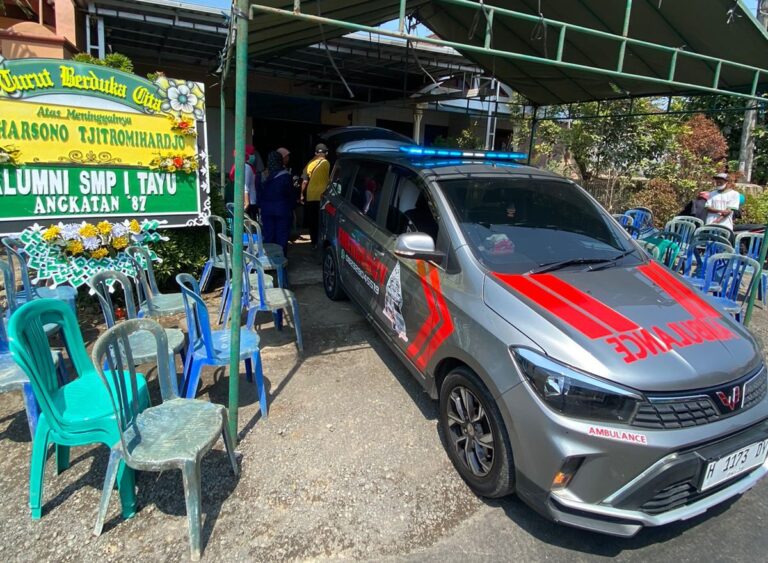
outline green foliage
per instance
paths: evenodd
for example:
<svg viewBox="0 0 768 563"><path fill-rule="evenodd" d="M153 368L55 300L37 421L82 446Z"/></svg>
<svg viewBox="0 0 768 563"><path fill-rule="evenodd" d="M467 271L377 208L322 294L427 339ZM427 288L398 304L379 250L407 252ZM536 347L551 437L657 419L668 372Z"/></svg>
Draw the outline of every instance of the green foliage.
<svg viewBox="0 0 768 563"><path fill-rule="evenodd" d="M646 183L646 185L630 197L629 207L646 207L652 211L657 227L662 227L668 219L678 214L682 207L679 194L677 188L671 181L660 178L654 178Z"/></svg>
<svg viewBox="0 0 768 563"><path fill-rule="evenodd" d="M107 55L102 59L93 56L88 53L79 53L73 57L74 61L113 68L119 70L129 73L133 73L134 67L132 60L123 54L117 53L111 53Z"/></svg>
<svg viewBox="0 0 768 563"><path fill-rule="evenodd" d="M461 131L459 135L455 137L444 137L440 136L435 139L432 146L441 147L449 147L465 149L482 149L484 146L484 141L474 135L471 129L468 128Z"/></svg>
<svg viewBox="0 0 768 563"><path fill-rule="evenodd" d="M174 276L180 273L189 273L198 278L207 259L209 250L209 232L208 227L186 227L181 229L171 229L160 231L164 236L168 236L169 240L152 246L162 261L153 264L157 281L161 288L174 291L178 291Z"/></svg>
<svg viewBox="0 0 768 563"><path fill-rule="evenodd" d="M766 224L768 221L768 191L764 191L757 195L747 194L745 200L742 210L742 217L739 221L740 223L757 224Z"/></svg>
<svg viewBox="0 0 768 563"><path fill-rule="evenodd" d="M728 158L734 161L738 159L742 128L744 120L744 110L747 103L742 99L724 95L722 96L700 96L687 98L682 101L679 109L691 111L708 111L708 117L716 123L726 138L728 149ZM752 182L763 184L768 183L768 117L764 106L757 112L757 122L754 131L754 140L755 146L752 176ZM738 166L731 166L729 170L736 170Z"/></svg>

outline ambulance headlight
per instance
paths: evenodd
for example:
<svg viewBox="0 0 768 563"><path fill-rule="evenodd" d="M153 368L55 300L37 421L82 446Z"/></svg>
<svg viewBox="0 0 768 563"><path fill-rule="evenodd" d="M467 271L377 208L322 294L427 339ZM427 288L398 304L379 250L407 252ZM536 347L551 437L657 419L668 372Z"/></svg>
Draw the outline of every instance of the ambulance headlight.
<svg viewBox="0 0 768 563"><path fill-rule="evenodd" d="M629 423L643 397L636 392L575 370L527 348L513 348L512 352L517 366L536 393L550 408L564 415L591 420L624 423Z"/></svg>

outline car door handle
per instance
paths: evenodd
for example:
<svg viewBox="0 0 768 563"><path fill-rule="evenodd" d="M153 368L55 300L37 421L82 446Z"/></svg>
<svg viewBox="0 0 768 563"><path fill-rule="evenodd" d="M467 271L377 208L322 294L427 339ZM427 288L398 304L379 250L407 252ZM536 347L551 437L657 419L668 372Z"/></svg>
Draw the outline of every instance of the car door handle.
<svg viewBox="0 0 768 563"><path fill-rule="evenodd" d="M381 258L382 258L386 255L386 251L378 249L374 249L373 252L376 257L380 259Z"/></svg>

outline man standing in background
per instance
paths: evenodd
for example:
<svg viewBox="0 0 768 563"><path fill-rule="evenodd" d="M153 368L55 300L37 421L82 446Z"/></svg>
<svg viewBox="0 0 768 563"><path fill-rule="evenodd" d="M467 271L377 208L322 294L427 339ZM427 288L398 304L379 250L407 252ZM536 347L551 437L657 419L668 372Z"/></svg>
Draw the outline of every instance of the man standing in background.
<svg viewBox="0 0 768 563"><path fill-rule="evenodd" d="M715 189L709 193L709 197L706 205L707 215L706 224L709 225L713 224L723 226L733 231L734 225L733 221L734 217L734 211L738 211L740 204L740 200L739 193L733 189L732 185L726 173L719 173L712 177L715 184Z"/></svg>
<svg viewBox="0 0 768 563"><path fill-rule="evenodd" d="M309 230L310 237L313 248L316 248L319 237L319 211L320 199L328 184L330 176L330 164L326 157L328 149L324 143L318 143L315 149L315 155L306 166L302 174L301 201L304 205L304 215L305 225Z"/></svg>

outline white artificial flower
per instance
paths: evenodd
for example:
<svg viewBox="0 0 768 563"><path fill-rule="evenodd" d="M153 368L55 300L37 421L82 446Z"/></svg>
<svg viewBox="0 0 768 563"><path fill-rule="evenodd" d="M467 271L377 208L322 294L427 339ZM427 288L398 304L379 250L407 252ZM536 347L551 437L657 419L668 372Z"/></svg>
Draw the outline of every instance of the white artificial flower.
<svg viewBox="0 0 768 563"><path fill-rule="evenodd" d="M191 93L189 87L184 84L177 87L172 87L168 89L167 93L171 106L174 111L181 111L185 113L192 113L196 104L198 103L198 97L194 94Z"/></svg>

